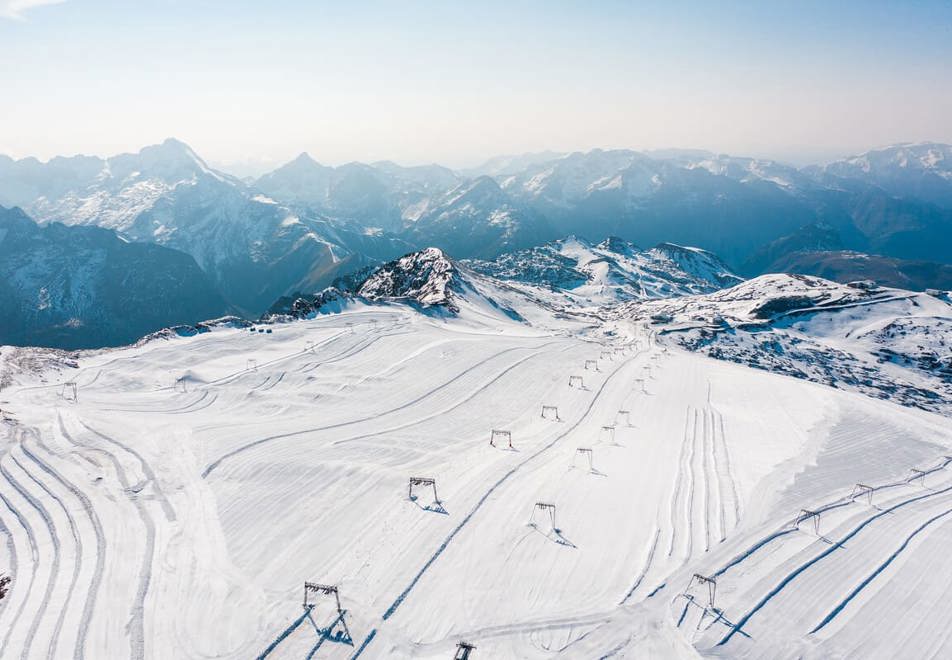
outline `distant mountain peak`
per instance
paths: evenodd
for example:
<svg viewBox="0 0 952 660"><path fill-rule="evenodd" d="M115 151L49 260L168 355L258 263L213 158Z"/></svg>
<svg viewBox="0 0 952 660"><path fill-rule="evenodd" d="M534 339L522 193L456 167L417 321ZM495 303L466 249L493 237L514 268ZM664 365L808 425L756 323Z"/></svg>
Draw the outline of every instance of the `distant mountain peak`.
<svg viewBox="0 0 952 660"><path fill-rule="evenodd" d="M491 193L496 194L504 192L495 179L487 175L483 175L475 178L468 182L463 183L458 189L462 189L468 193L478 194L487 193Z"/></svg>
<svg viewBox="0 0 952 660"><path fill-rule="evenodd" d="M597 248L621 254L630 254L639 251L638 246L631 242L616 236L609 236L597 245Z"/></svg>
<svg viewBox="0 0 952 660"><path fill-rule="evenodd" d="M142 178L157 178L170 183L174 183L198 176L206 176L222 181L231 178L210 168L206 163L189 145L175 138L168 138L161 143L144 147L136 154L123 154L107 159L107 168L103 173L114 178L123 179L130 176Z"/></svg>
<svg viewBox="0 0 952 660"><path fill-rule="evenodd" d="M321 164L312 157L308 152L304 151L286 165L291 165L299 167L304 166L321 166Z"/></svg>
<svg viewBox="0 0 952 660"><path fill-rule="evenodd" d="M392 298L413 300L425 306L444 306L453 311L458 311L452 300L452 290L458 277L458 270L452 260L439 248L429 247L422 250L411 253L380 266L361 284L357 292L359 296L374 300Z"/></svg>
<svg viewBox="0 0 952 660"><path fill-rule="evenodd" d="M196 162L207 168L205 161L186 143L170 136L158 145L153 145L145 147L139 151L140 155L151 153L159 154L164 157L169 158L176 158Z"/></svg>

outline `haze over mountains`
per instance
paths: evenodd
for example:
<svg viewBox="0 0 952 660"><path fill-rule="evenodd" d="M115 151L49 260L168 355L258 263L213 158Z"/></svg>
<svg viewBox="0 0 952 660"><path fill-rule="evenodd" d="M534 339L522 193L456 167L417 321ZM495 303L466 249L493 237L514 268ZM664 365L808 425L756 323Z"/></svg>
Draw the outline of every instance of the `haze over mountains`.
<svg viewBox="0 0 952 660"><path fill-rule="evenodd" d="M684 150L645 153L623 150L499 157L467 172L437 166L403 167L389 161L328 167L305 154L252 182L244 181L210 168L189 146L172 139L135 153L106 158L80 156L54 158L48 162L0 157L0 207L19 207L41 226L62 223L62 236L81 226L96 226L131 244L155 244L188 256L184 259L155 260L152 269L178 281L183 299L204 301L197 307L160 306L159 326L199 321L208 310L220 309L254 317L269 309L281 296L319 291L339 277L427 246L438 247L454 258L490 260L575 235L593 245L612 235L646 248L664 242L706 249L724 260L727 269L746 277L779 270L816 273L835 280L855 279L858 273L886 284L916 288L948 286L948 263L952 263L952 146L926 143L889 147L825 165L798 168L771 161ZM88 327L87 313L63 306L65 328ZM18 309L30 309L41 294L34 284L20 286ZM128 342L128 333L103 333L103 344ZM84 344L68 334L49 341L65 347ZM180 277L185 263L194 261L201 275ZM12 335L0 337L0 343L22 341ZM17 321L26 333L34 321ZM19 259L17 269L36 269Z"/></svg>

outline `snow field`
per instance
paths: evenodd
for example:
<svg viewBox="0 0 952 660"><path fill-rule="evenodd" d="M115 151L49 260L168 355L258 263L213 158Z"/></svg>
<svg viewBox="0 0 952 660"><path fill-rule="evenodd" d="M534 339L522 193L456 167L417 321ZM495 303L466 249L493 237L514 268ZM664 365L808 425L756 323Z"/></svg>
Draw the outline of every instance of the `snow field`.
<svg viewBox="0 0 952 660"><path fill-rule="evenodd" d="M358 307L345 313L273 327L272 335L234 329L85 356L70 378L78 383L78 401L64 400L57 385L20 385L6 394L20 424L6 427L0 466L0 522L14 587L0 610L0 656L31 658L318 658L450 657L461 638L477 644L477 658L638 657L849 655L880 657L906 647L937 657L949 649L944 635L917 642L928 625L938 626L949 581L932 580L952 518L952 467L944 467L951 434L935 415L654 345L636 331L634 342L586 332L570 320L541 329L509 321L487 306L448 321L398 306ZM328 596L311 595L313 608L302 609L304 581L339 586L343 615ZM693 573L716 576L715 614L706 609L706 586L682 595ZM435 478L439 501L425 485L407 497L409 477ZM848 496L856 482L875 485L872 504ZM511 431L513 447L489 445L491 429ZM819 537L810 518L792 525L800 509L821 510ZM930 470L923 484L909 480L911 466ZM542 418L542 405L558 406L558 420ZM583 376L583 387L568 386L572 375ZM554 518L536 503L555 504Z"/></svg>

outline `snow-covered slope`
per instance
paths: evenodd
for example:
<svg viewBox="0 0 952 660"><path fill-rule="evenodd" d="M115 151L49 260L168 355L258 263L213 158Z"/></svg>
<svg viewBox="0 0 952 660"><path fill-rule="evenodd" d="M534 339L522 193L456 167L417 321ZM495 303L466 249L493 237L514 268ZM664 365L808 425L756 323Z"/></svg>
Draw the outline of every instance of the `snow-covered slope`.
<svg viewBox="0 0 952 660"><path fill-rule="evenodd" d="M433 247L408 254L379 266L367 268L335 281L335 285L312 294L300 294L282 297L270 309L265 318L271 321L289 318L311 318L317 314L336 313L353 304L367 302L408 304L425 313L436 315L459 315L462 309L490 319L500 316L512 320L525 320L514 310L516 306L539 312L530 316L546 316L544 309L533 309L543 303L530 293L514 289L499 281L476 272L454 261L439 249Z"/></svg>
<svg viewBox="0 0 952 660"><path fill-rule="evenodd" d="M575 236L532 248L505 254L492 261L470 260L465 262L467 266L481 273L519 285L548 288L562 295L570 305L598 305L632 299L659 298L713 291L742 281L714 255L703 250L665 243L645 251L631 243L612 236L596 245Z"/></svg>
<svg viewBox="0 0 952 660"><path fill-rule="evenodd" d="M952 413L952 306L947 295L933 295L879 287L865 281L844 285L814 277L791 275L764 275L728 289L706 295L622 305L612 313L617 318L636 319L653 324L657 331L669 335L681 344L715 357L864 393L868 395L936 411Z"/></svg>
<svg viewBox="0 0 952 660"><path fill-rule="evenodd" d="M6 379L0 401L6 420L0 426L0 562L14 578L0 611L0 655L13 657L146 658L447 658L462 640L477 646L472 658L726 657L942 657L952 651L946 637L923 636L911 621L940 630L949 586L944 559L952 483L943 467L952 442L946 417L684 351L625 315L607 324L537 310L531 324L485 313L463 291L458 315L428 315L409 305L353 302L336 314L253 328L220 328L190 337L156 338L133 347L75 356L75 365L51 359ZM788 306L762 303L757 282L684 301L699 309L714 296L740 321L778 325ZM817 282L809 299L815 307L862 303L875 295ZM793 284L775 281L775 300L806 295ZM688 585L694 573L717 580L711 604L706 585ZM821 511L819 536L810 517L793 526L799 510ZM874 487L871 503L849 494L857 482ZM337 587L341 611L332 592L304 592L305 582ZM0 370L23 364L23 357L0 351ZM838 322L817 313L810 322L833 331ZM909 468L929 469L922 487ZM922 585L913 599L903 596L910 583Z"/></svg>
<svg viewBox="0 0 952 660"><path fill-rule="evenodd" d="M415 242L437 245L450 253L464 256L491 258L501 253L538 244L551 236L551 231L543 217L534 211L516 202L490 177L482 176L457 186L435 201L408 225L407 233Z"/></svg>

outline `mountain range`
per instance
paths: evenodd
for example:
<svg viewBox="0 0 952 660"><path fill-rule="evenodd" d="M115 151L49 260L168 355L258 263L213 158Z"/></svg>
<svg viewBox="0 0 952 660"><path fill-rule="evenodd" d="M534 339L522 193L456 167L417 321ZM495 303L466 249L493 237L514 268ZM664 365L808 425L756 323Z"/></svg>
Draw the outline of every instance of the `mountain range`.
<svg viewBox="0 0 952 660"><path fill-rule="evenodd" d="M635 300L646 300L712 292L741 282L716 256L699 249L663 244L646 251L615 236L595 245L583 239L572 237L532 248L504 254L493 260L470 259L457 262L440 249L431 247L335 281L334 286L313 294L300 293L280 298L268 312L270 318L285 316L301 318L340 310L342 302L361 300L376 302L390 300L409 302L423 309L446 310L453 314L459 313L458 300L480 301L479 306L492 308L493 313L501 311L511 318L518 316L511 308L531 309L536 306L562 314L597 314L600 307Z"/></svg>
<svg viewBox="0 0 952 660"><path fill-rule="evenodd" d="M229 312L230 308L207 275L190 255L155 244L123 241L113 231L91 226L69 226L53 223L40 227L18 209L8 210L0 207L0 331L0 343L81 348L131 343L151 331L170 325L213 318Z"/></svg>
<svg viewBox="0 0 952 660"><path fill-rule="evenodd" d="M171 139L135 153L103 158L86 156L58 157L46 162L0 156L0 206L19 207L39 225L96 226L131 244L154 244L190 256L212 288L206 307L228 309L253 318L285 296L323 289L340 277L427 246L438 247L455 258L480 262L525 258L527 249L542 257L546 243L574 235L590 246L608 235L636 245L687 245L718 255L726 271L748 277L785 269L845 281L862 275L892 286L927 288L947 286L952 251L952 146L933 143L896 145L824 165L797 168L770 160L735 157L694 150L655 151L597 150L567 154L546 153L496 158L477 168L458 172L438 165L404 167L388 161L327 167L305 154L254 181L243 181L214 169L184 143ZM119 341L107 332L101 339L103 346Z"/></svg>

